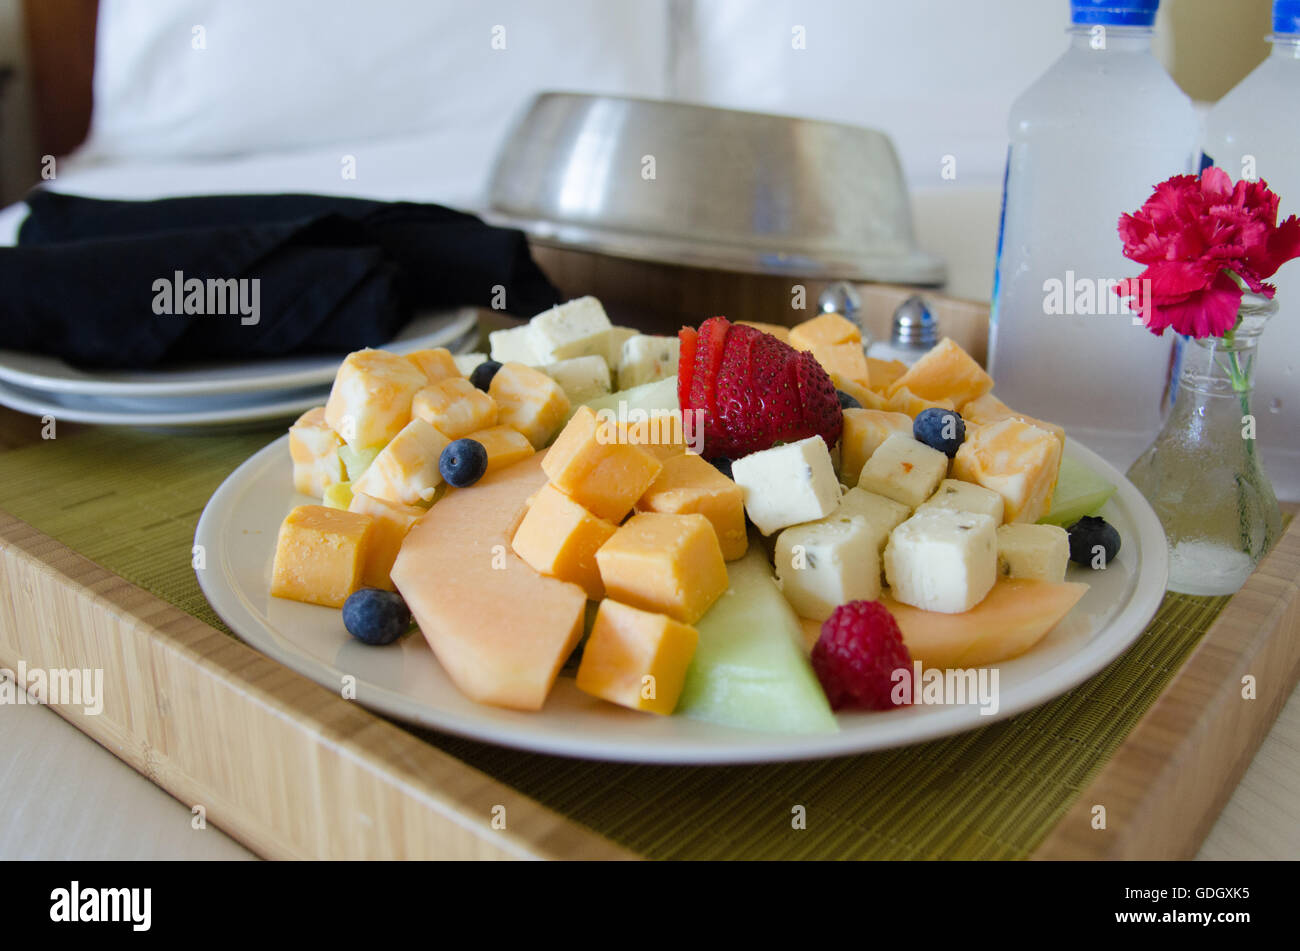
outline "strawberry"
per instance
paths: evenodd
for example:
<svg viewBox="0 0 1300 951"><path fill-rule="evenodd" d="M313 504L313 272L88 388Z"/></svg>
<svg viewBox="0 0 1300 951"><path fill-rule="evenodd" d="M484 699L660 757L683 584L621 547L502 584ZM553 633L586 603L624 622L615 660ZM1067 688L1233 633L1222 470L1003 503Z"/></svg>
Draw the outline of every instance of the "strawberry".
<svg viewBox="0 0 1300 951"><path fill-rule="evenodd" d="M682 408L704 410L706 458L737 458L775 445L819 434L832 448L841 435L842 415L833 382L811 354L795 350L773 337L747 325L731 325L724 316L707 319L696 332L684 327L679 333L681 345L678 386L679 402Z"/></svg>

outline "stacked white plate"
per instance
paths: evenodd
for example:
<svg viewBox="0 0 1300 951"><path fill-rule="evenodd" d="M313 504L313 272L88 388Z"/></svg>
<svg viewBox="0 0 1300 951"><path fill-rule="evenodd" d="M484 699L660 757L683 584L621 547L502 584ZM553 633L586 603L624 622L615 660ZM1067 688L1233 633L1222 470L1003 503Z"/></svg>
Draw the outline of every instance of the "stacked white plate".
<svg viewBox="0 0 1300 951"><path fill-rule="evenodd" d="M325 401L341 358L333 355L310 355L244 362L198 363L172 368L145 370L87 371L75 368L59 358L0 349L0 404L22 412L68 422L182 429L217 427L249 427L294 417ZM477 312L473 307L418 315L384 348L400 353L441 346L459 354L473 350L478 340Z"/></svg>

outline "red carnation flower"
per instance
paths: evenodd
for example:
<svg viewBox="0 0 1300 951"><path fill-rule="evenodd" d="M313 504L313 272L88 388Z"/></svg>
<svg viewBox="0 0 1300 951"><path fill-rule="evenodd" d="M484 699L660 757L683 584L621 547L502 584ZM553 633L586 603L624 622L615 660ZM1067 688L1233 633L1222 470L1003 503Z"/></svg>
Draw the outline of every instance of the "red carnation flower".
<svg viewBox="0 0 1300 951"><path fill-rule="evenodd" d="M1147 267L1137 278L1124 279L1115 289L1154 334L1161 335L1167 328L1193 337L1221 336L1234 326L1244 286L1270 299L1276 288L1265 282L1287 261L1300 256L1300 220L1294 215L1277 224L1279 197L1262 181L1233 183L1223 170L1212 166L1197 176L1179 174L1156 186L1152 195L1136 213L1121 215L1118 227L1126 257Z"/></svg>

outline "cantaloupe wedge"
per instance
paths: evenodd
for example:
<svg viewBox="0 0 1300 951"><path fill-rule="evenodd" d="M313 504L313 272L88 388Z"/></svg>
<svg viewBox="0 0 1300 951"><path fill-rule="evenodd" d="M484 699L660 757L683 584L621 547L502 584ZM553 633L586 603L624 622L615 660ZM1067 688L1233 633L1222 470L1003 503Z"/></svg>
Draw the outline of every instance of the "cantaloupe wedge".
<svg viewBox="0 0 1300 951"><path fill-rule="evenodd" d="M541 575L512 552L511 539L526 509L526 501L547 482L541 467L542 452L512 466L489 474L471 488L454 492L439 501L409 530L390 575L444 669L462 692L477 702L525 710L540 710L559 671L583 633L586 596L578 585Z"/></svg>
<svg viewBox="0 0 1300 951"><path fill-rule="evenodd" d="M967 612L953 615L924 611L892 599L886 592L880 600L896 618L913 661L920 661L924 667L975 667L992 665L1021 655L1034 646L1064 618L1089 588L1087 584L1003 578L999 580L982 602Z"/></svg>

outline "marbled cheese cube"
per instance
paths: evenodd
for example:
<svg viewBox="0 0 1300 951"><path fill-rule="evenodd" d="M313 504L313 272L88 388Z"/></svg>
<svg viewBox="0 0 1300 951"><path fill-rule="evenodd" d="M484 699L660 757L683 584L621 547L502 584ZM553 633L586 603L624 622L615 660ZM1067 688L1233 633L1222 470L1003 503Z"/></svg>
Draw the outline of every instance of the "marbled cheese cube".
<svg viewBox="0 0 1300 951"><path fill-rule="evenodd" d="M786 528L777 538L774 560L776 573L786 599L800 617L821 620L828 619L835 608L852 600L876 600L880 595L880 552L862 516L838 517L832 515L823 520Z"/></svg>
<svg viewBox="0 0 1300 951"><path fill-rule="evenodd" d="M601 602L576 675L576 686L588 694L632 709L663 715L670 715L676 706L698 643L698 631L661 613L643 611L610 599Z"/></svg>
<svg viewBox="0 0 1300 951"><path fill-rule="evenodd" d="M534 346L531 324L493 331L489 335L490 358L499 363L516 362L532 366L547 362L540 359Z"/></svg>
<svg viewBox="0 0 1300 951"><path fill-rule="evenodd" d="M857 400L862 408L882 411L886 410L888 403L886 398L874 390L866 388L862 384L846 378L837 373L831 373L831 378L836 388Z"/></svg>
<svg viewBox="0 0 1300 951"><path fill-rule="evenodd" d="M438 466L439 455L451 441L424 420L416 418L411 420L383 449L360 478L353 483L353 491L404 505L414 505L432 502L442 479Z"/></svg>
<svg viewBox="0 0 1300 951"><path fill-rule="evenodd" d="M911 510L908 506L877 494L855 487L844 494L838 507L827 519L859 517L863 519L877 552L882 552L892 531L910 516Z"/></svg>
<svg viewBox="0 0 1300 951"><path fill-rule="evenodd" d="M613 536L617 527L614 523L594 515L548 482L536 493L512 539L512 549L535 570L540 573L574 583L583 588L589 600L599 600L605 593L595 555L597 550Z"/></svg>
<svg viewBox="0 0 1300 951"><path fill-rule="evenodd" d="M863 387L869 387L869 372L864 351L860 341L840 344L825 344L812 347L811 352L827 373L833 377L839 376Z"/></svg>
<svg viewBox="0 0 1300 951"><path fill-rule="evenodd" d="M623 344L617 372L618 385L621 390L667 378L677 373L679 356L679 339L674 337L639 334L627 339Z"/></svg>
<svg viewBox="0 0 1300 951"><path fill-rule="evenodd" d="M372 537L363 568L362 582L364 586L395 590L390 573L408 529L427 511L421 507L404 505L377 498L361 493L352 493L348 507L349 511L371 517L374 524Z"/></svg>
<svg viewBox="0 0 1300 951"><path fill-rule="evenodd" d="M1058 583L1064 581L1069 560L1069 533L1059 526L1022 523L1014 523L998 527L997 536L999 574L1007 577L1039 580Z"/></svg>
<svg viewBox="0 0 1300 951"><path fill-rule="evenodd" d="M867 361L871 387L874 391L887 395L892 388L894 383L907 372L907 365L898 360L884 360L868 356Z"/></svg>
<svg viewBox="0 0 1300 951"><path fill-rule="evenodd" d="M945 479L940 484L935 493L918 507L918 511L934 508L973 512L990 515L998 526L1002 524L1004 512L1004 502L999 494L976 484L952 479Z"/></svg>
<svg viewBox="0 0 1300 951"><path fill-rule="evenodd" d="M373 520L370 516L317 505L305 505L294 508L283 521L277 539L270 592L275 597L338 608L361 586L365 563L373 535Z"/></svg>
<svg viewBox="0 0 1300 951"><path fill-rule="evenodd" d="M318 407L305 412L289 429L289 445L293 468L293 481L296 492L322 499L327 488L345 480L343 466L337 450L344 443L326 421L324 408Z"/></svg>
<svg viewBox="0 0 1300 951"><path fill-rule="evenodd" d="M820 437L814 436L799 441L756 452L733 461L733 479L743 489L746 512L762 534L767 535L789 526L822 518L833 511L840 501L840 489L826 444Z"/></svg>
<svg viewBox="0 0 1300 951"><path fill-rule="evenodd" d="M608 394L613 389L609 365L603 355L588 355L564 360L544 366L542 370L560 385L572 406L579 405Z"/></svg>
<svg viewBox="0 0 1300 951"><path fill-rule="evenodd" d="M747 529L745 517L743 492L739 486L697 455L680 453L661 460L663 468L636 503L637 510L678 514L701 514L708 518L716 533L725 561L735 561L747 552Z"/></svg>
<svg viewBox="0 0 1300 951"><path fill-rule="evenodd" d="M950 338L945 337L918 360L892 385L891 394L905 387L918 398L930 401L950 401L953 405L944 408L954 408L987 393L993 389L993 379L975 360Z"/></svg>
<svg viewBox="0 0 1300 951"><path fill-rule="evenodd" d="M955 407L951 399L929 400L920 397L904 386L900 388L895 388L885 404L890 411L901 413L913 418L928 408L940 408L954 411Z"/></svg>
<svg viewBox="0 0 1300 951"><path fill-rule="evenodd" d="M514 362L503 364L493 377L488 392L498 407L498 422L518 430L527 437L535 449L541 449L550 441L569 415L570 402L559 384L539 370Z"/></svg>
<svg viewBox="0 0 1300 951"><path fill-rule="evenodd" d="M559 305L532 318L529 324L533 350L537 356L538 364L544 365L579 356L607 354L609 349L609 332L612 326L599 300L591 296L586 296Z"/></svg>
<svg viewBox="0 0 1300 951"><path fill-rule="evenodd" d="M1061 443L1064 450L1066 437L1064 428L1056 424L1040 420L1014 411L990 392L961 406L960 411L964 419L969 423L985 425L1010 418L1017 419L1053 433Z"/></svg>
<svg viewBox="0 0 1300 951"><path fill-rule="evenodd" d="M325 407L325 417L331 428L348 444L355 447L374 447L384 445L410 421L412 400L416 392L428 384L425 373L404 357L381 350L365 349L348 355L339 367Z"/></svg>
<svg viewBox="0 0 1300 951"><path fill-rule="evenodd" d="M426 421L451 441L474 432L494 426L498 418L498 407L494 399L463 377L455 376L417 391L412 402L412 416Z"/></svg>
<svg viewBox="0 0 1300 951"><path fill-rule="evenodd" d="M1004 517L1007 522L1035 522L1048 512L1059 473L1062 451L1061 443L1052 433L1017 419L1008 419L973 428L953 459L953 476L958 479L976 483L1000 494L1004 501Z"/></svg>
<svg viewBox="0 0 1300 951"><path fill-rule="evenodd" d="M555 486L596 515L617 523L629 512L661 471L661 461L644 447L624 441L615 423L600 418L588 407L579 407L542 461L542 468Z"/></svg>
<svg viewBox="0 0 1300 951"><path fill-rule="evenodd" d="M405 357L424 373L429 384L436 384L448 378L458 378L463 376L454 358L446 348L421 349L408 354Z"/></svg>
<svg viewBox="0 0 1300 951"><path fill-rule="evenodd" d="M838 313L824 313L797 325L789 331L788 344L798 350L813 350L819 346L831 346L848 343L861 344L861 332L859 327Z"/></svg>
<svg viewBox="0 0 1300 951"><path fill-rule="evenodd" d="M727 572L715 531L707 518L699 514L682 515L647 512L634 515L595 553L601 577L609 597L640 609L665 614L685 624L694 624L728 588Z"/></svg>
<svg viewBox="0 0 1300 951"><path fill-rule="evenodd" d="M505 468L533 455L535 451L528 439L519 431L507 426L500 425L474 432L463 438L473 439L483 445L487 452L488 458L486 474Z"/></svg>
<svg viewBox="0 0 1300 951"><path fill-rule="evenodd" d="M894 530L884 551L884 570L892 595L896 600L924 610L945 613L960 613L971 609L987 595L997 579L997 546L995 521L987 515L938 509L918 512Z"/></svg>
<svg viewBox="0 0 1300 951"><path fill-rule="evenodd" d="M852 408L843 411L843 425L840 443L841 457L840 471L845 485L856 485L866 462L889 436L899 434L909 437L913 435L913 419L905 414L869 409Z"/></svg>
<svg viewBox="0 0 1300 951"><path fill-rule="evenodd" d="M932 495L946 475L949 461L946 455L906 435L896 433L891 435L876 449L862 469L857 485L866 490L893 500L914 509Z"/></svg>

